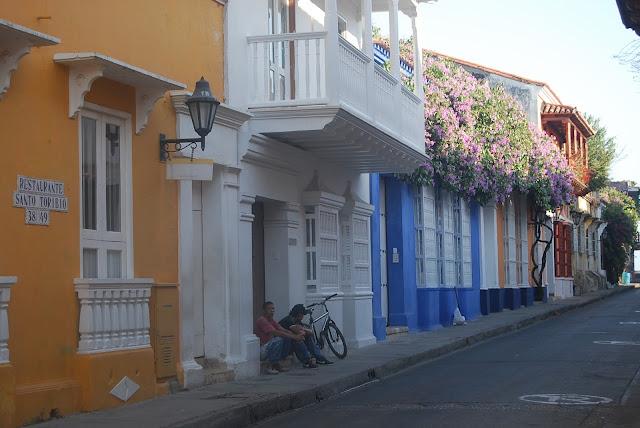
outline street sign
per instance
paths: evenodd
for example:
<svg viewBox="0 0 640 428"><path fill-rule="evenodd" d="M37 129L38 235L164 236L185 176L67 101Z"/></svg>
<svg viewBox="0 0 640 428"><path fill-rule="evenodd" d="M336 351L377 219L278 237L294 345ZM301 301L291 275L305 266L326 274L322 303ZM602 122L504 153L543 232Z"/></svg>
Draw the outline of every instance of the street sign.
<svg viewBox="0 0 640 428"><path fill-rule="evenodd" d="M18 175L16 191L12 195L13 206L19 208L25 208L25 224L47 226L50 224L50 211L64 212L68 212L68 200L65 195L63 182L46 179L35 178Z"/></svg>

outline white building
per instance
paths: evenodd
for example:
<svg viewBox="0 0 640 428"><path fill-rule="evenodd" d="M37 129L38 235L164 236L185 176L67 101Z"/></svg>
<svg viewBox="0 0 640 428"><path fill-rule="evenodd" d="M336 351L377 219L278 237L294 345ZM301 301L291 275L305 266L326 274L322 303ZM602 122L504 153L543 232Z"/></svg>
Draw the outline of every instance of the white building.
<svg viewBox="0 0 640 428"><path fill-rule="evenodd" d="M252 326L264 300L274 301L278 319L297 303L310 303L337 292L330 306L331 313L352 348L373 344L371 274L369 172L411 172L425 159L422 93L411 93L400 82L398 43L392 43L393 66L391 74L373 63L371 12L388 11L393 42L398 40L398 13L407 14L416 22L418 0L251 0L227 0L225 10L225 42L226 98L204 152L195 152L196 160L175 159L167 164L167 176L180 181L181 333L181 359L187 388L211 380L202 364L232 370L237 378L259 373L259 343ZM193 137L191 122L183 103L185 93L173 94L178 120L178 137Z"/></svg>

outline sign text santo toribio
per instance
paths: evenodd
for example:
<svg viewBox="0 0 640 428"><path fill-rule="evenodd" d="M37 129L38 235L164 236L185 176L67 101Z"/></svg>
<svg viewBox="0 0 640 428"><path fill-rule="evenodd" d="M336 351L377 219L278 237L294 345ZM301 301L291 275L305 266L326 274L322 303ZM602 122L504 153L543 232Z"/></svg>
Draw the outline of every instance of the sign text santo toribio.
<svg viewBox="0 0 640 428"><path fill-rule="evenodd" d="M49 225L50 217L50 211L68 212L68 200L64 195L64 183L57 181L27 177L19 175L17 179L17 190L13 194L13 206L19 208L25 208L25 224L38 225Z"/></svg>

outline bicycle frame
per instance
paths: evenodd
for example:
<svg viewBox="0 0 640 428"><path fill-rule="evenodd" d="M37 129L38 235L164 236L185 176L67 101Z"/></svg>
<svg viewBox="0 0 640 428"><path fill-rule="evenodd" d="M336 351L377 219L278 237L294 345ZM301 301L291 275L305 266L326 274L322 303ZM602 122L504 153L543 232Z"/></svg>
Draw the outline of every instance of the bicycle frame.
<svg viewBox="0 0 640 428"><path fill-rule="evenodd" d="M320 333L324 330L331 319L328 309L325 303L321 303L322 306L325 312L319 317L314 320L312 312L309 316L310 318L310 323L314 333L314 337L316 341L321 348L323 347L323 340ZM324 320L322 327L318 330L316 324L322 320Z"/></svg>
<svg viewBox="0 0 640 428"><path fill-rule="evenodd" d="M326 297L322 301L308 305L305 309L309 310L309 323L308 328L313 329L313 334L317 344L320 349L324 349L324 339L326 339L328 347L335 356L341 359L345 358L347 354L347 345L344 336L330 316L326 302L340 294L336 293ZM317 306L322 306L324 313L316 319L313 318L313 312ZM317 325L322 322L322 327L318 329Z"/></svg>

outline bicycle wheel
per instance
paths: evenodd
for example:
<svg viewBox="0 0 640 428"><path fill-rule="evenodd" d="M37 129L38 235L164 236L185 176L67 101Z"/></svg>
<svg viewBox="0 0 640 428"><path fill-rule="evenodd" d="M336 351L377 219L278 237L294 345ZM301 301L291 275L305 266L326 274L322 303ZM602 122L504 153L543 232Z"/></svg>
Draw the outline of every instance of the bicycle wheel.
<svg viewBox="0 0 640 428"><path fill-rule="evenodd" d="M346 357L347 353L347 347L346 342L342 333L333 321L330 321L322 333L329 347L333 353L337 358L342 359Z"/></svg>

